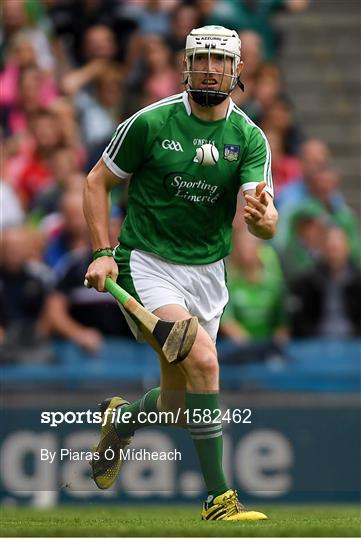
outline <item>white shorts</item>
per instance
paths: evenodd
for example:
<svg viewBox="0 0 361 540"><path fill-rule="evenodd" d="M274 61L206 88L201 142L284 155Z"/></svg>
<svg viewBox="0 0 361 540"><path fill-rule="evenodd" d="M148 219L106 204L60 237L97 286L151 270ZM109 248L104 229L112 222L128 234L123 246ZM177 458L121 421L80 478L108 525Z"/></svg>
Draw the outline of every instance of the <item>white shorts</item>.
<svg viewBox="0 0 361 540"><path fill-rule="evenodd" d="M207 332L215 344L223 309L228 301L228 293L225 281L225 269L223 260L207 265L182 265L170 262L152 254L138 250L131 250L129 260L129 268L135 292L144 306L151 312L164 305L175 304L182 306L193 316L197 316L201 325ZM138 338L137 329L130 317L126 317L133 334ZM122 284L121 271L120 267L120 283Z"/></svg>

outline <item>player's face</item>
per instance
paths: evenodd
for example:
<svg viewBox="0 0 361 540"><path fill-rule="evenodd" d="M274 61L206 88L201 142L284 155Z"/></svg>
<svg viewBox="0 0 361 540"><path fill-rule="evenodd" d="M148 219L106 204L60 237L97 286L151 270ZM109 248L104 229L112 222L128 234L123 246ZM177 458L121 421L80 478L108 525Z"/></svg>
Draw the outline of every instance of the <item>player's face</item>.
<svg viewBox="0 0 361 540"><path fill-rule="evenodd" d="M224 92L228 92L232 83L232 58L217 54L209 54L211 55L206 54L198 54L193 57L191 66L192 74L192 88L199 90L212 90Z"/></svg>

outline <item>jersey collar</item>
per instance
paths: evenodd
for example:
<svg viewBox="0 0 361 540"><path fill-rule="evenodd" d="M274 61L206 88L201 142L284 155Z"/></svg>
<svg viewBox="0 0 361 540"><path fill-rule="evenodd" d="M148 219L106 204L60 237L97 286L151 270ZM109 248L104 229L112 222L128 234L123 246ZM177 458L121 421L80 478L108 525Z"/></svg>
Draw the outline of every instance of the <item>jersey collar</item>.
<svg viewBox="0 0 361 540"><path fill-rule="evenodd" d="M191 114L191 106L190 106L188 93L185 90L182 95L183 102L187 113L189 117Z"/></svg>
<svg viewBox="0 0 361 540"><path fill-rule="evenodd" d="M189 117L191 114L191 107L189 101L189 96L187 92L185 90L182 94L182 97L185 108L188 115ZM230 98L229 105L226 116L226 119L228 119L233 109L234 105L232 98Z"/></svg>
<svg viewBox="0 0 361 540"><path fill-rule="evenodd" d="M233 109L235 104L234 103L231 97L230 98L229 105L226 116L226 119L228 119Z"/></svg>

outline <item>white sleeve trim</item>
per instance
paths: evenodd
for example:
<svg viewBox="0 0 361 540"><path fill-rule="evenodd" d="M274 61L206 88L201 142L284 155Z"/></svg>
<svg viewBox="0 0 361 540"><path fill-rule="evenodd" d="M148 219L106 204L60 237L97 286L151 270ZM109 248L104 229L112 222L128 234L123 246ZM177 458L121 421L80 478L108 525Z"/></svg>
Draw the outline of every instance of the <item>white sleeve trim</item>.
<svg viewBox="0 0 361 540"><path fill-rule="evenodd" d="M102 155L102 158L106 165L115 175L124 180L130 177L132 173L129 173L125 171L120 168L113 162L105 151L104 151Z"/></svg>
<svg viewBox="0 0 361 540"><path fill-rule="evenodd" d="M243 184L241 187L243 192L250 190L255 190L259 182L250 182ZM273 197L274 197L274 195L272 187L268 185L266 185L265 190L267 192Z"/></svg>

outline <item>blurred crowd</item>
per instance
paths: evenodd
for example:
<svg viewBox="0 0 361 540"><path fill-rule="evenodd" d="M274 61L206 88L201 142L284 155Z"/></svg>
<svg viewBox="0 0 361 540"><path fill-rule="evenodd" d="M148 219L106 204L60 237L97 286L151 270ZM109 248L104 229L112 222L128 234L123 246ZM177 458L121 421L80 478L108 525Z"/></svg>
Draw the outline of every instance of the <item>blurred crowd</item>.
<svg viewBox="0 0 361 540"><path fill-rule="evenodd" d="M63 337L90 351L99 350L104 336L131 336L115 303L109 296L83 288L83 278L91 257L91 248L82 210L82 188L87 172L97 161L119 122L147 104L183 90L181 71L185 38L191 29L206 24L219 24L238 29L242 44L244 94L237 88L232 99L266 132L271 148L275 198L280 217L278 234L272 243L265 244L245 232L239 212L234 224L234 250L228 264L230 301L223 318L221 334L238 343L267 340L283 343L291 337L361 337L361 307L360 248L358 224L342 193L341 179L335 171L330 150L322 140L305 140L276 60L285 40L273 23L273 14L283 10L296 14L308 8L307 0L3 0L3 26L0 34L1 188L0 338L2 349L24 343L29 347L48 337ZM112 194L110 234L114 246L127 208L127 184L121 184Z"/></svg>

